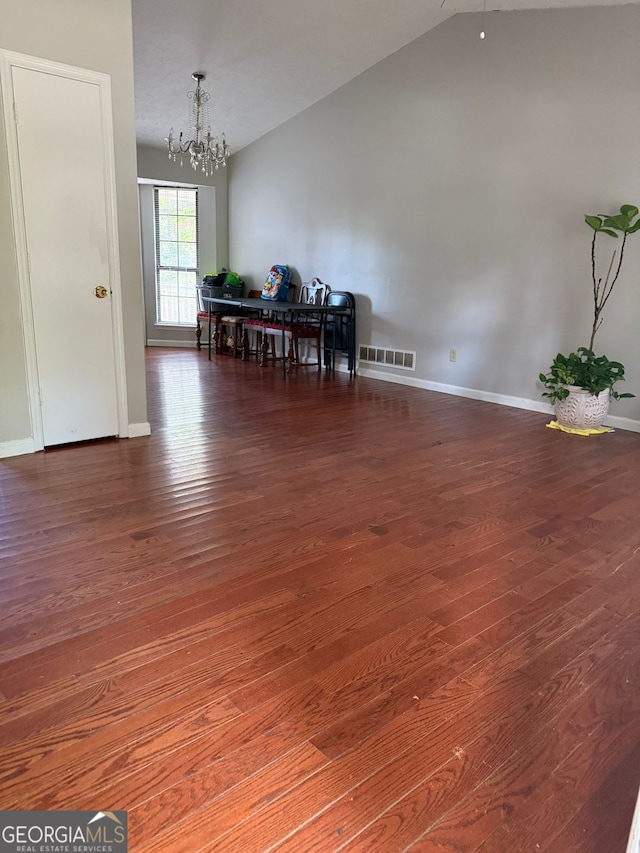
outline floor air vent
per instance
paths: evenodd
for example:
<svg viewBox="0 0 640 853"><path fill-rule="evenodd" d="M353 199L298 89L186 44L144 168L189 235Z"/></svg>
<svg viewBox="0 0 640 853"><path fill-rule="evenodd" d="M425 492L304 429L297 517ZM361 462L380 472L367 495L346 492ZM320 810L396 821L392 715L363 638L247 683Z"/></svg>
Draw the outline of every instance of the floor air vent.
<svg viewBox="0 0 640 853"><path fill-rule="evenodd" d="M360 346L359 351L359 357L361 362L366 362L410 370L415 370L415 359L416 355L415 351L403 351L367 346Z"/></svg>

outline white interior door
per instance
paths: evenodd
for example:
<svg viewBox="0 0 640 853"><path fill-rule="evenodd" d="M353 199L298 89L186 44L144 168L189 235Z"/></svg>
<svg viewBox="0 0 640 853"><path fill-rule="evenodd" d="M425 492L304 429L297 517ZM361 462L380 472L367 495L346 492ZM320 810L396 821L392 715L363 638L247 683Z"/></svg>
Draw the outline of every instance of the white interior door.
<svg viewBox="0 0 640 853"><path fill-rule="evenodd" d="M16 119L20 183L28 264L36 364L44 446L118 435L118 399L108 238L108 221L103 136L104 129L99 87L96 83L14 65L11 70ZM106 288L104 299L96 297L96 287Z"/></svg>

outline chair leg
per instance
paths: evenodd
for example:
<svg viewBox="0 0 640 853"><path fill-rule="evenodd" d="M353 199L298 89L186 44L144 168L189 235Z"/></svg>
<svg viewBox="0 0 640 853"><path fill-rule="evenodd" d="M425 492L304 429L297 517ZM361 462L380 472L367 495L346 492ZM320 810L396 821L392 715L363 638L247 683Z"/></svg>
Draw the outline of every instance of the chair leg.
<svg viewBox="0 0 640 853"><path fill-rule="evenodd" d="M195 331L196 337L196 341L197 351L201 350L201 336L202 332L200 320L198 316L197 320L196 333Z"/></svg>
<svg viewBox="0 0 640 853"><path fill-rule="evenodd" d="M272 336L262 333L262 341L260 347L260 360L259 362L261 367L265 367L267 363L268 352L269 346L269 340Z"/></svg>
<svg viewBox="0 0 640 853"><path fill-rule="evenodd" d="M321 343L320 338L305 338L305 343L307 355L308 355L311 341L315 340L316 344L317 360L316 365L313 365L313 362L307 361L303 364L300 358L300 348L299 339L293 339L293 336L290 340L289 351L289 358L290 366L317 366L318 371L320 371L322 366L321 347Z"/></svg>

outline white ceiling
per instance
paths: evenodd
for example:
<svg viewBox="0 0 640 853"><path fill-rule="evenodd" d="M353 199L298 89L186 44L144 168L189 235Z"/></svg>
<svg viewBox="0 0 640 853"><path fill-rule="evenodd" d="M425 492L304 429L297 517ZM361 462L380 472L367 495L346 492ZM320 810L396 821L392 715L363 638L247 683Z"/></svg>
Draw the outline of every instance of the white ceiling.
<svg viewBox="0 0 640 853"><path fill-rule="evenodd" d="M189 131L187 92L193 88L192 73L200 70L208 75L203 87L211 95L210 110L213 133L224 131L233 153L241 149L456 13L473 11L482 15L483 0L385 0L182 0L132 0L137 134L139 143L161 147L170 127ZM486 0L486 11L623 4L626 0Z"/></svg>

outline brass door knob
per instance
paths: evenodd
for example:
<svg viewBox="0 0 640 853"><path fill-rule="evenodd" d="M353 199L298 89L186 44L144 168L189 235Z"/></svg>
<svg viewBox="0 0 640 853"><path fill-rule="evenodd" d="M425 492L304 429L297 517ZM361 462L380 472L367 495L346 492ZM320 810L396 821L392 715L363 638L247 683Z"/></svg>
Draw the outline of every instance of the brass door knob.
<svg viewBox="0 0 640 853"><path fill-rule="evenodd" d="M103 286L99 285L97 286L96 286L94 291L96 297L101 299L106 297L108 293L108 290Z"/></svg>

